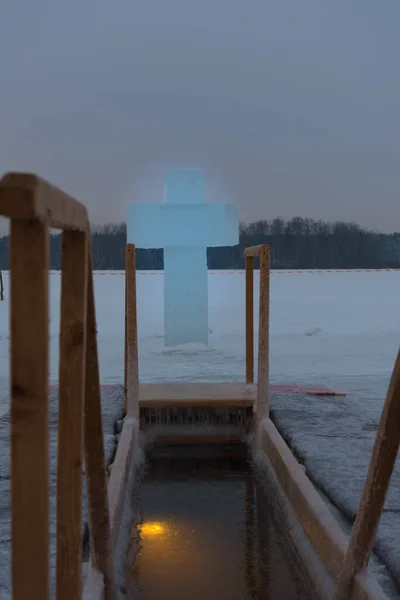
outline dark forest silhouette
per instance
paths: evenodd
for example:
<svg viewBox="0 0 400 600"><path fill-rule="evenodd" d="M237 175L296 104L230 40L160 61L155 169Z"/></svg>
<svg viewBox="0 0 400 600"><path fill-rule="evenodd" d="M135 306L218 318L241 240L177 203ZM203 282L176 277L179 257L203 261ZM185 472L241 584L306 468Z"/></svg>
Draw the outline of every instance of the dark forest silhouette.
<svg viewBox="0 0 400 600"><path fill-rule="evenodd" d="M363 229L354 223L337 222L331 223L297 217L287 221L278 218L270 221L262 220L240 226L240 243L236 247L208 248L208 266L212 269L238 269L244 266L243 251L245 247L266 243L271 246L271 268L287 269L374 268L400 268L400 233L384 234ZM110 224L94 229L92 240L94 269L109 270L123 270L126 239L126 224ZM141 270L157 270L163 268L163 250L149 250L137 249L137 267ZM51 269L60 269L61 237L55 233L51 236L50 251ZM8 247L8 236L0 238L0 270L8 269L9 252Z"/></svg>

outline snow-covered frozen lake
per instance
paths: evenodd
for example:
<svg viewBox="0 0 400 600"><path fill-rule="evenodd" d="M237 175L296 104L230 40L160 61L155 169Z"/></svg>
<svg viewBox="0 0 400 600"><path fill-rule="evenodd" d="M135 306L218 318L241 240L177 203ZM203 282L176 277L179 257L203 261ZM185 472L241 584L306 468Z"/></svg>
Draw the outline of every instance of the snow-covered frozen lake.
<svg viewBox="0 0 400 600"><path fill-rule="evenodd" d="M400 314L398 303L400 292L400 272L271 272L271 379L275 384L285 382L323 384L348 392L364 393L370 398L383 399L400 341ZM209 349L192 346L165 349L163 345L163 273L138 272L138 304L140 371L141 381L181 380L238 380L244 377L245 280L243 272L209 272ZM123 379L124 325L124 273L117 272L112 274L95 273L95 287L101 378L103 384L121 383ZM9 337L8 273L4 273L5 301L0 303L0 412L8 409ZM50 378L52 383L57 382L60 287L60 272L53 272L50 277L51 311L51 353ZM258 271L255 275L255 305L258 306ZM257 308L255 314L257 328Z"/></svg>

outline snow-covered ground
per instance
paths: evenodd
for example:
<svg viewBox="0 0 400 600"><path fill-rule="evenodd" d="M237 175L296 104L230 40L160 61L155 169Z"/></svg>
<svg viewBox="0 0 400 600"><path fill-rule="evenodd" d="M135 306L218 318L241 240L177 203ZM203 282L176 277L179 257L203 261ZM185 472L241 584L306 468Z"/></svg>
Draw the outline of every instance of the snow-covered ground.
<svg viewBox="0 0 400 600"><path fill-rule="evenodd" d="M322 383L344 391L363 390L380 401L385 391L400 341L400 313L398 306L400 287L400 272L302 273L271 273L271 378L273 382ZM244 275L239 272L209 275L209 345L207 349L191 346L165 349L163 345L163 276L161 272L138 272L138 303L140 370L141 381L174 380L237 380L244 377L244 296L245 288ZM111 275L95 274L95 286L101 377L102 383L121 383L123 378L124 278L122 272ZM9 339L8 295L9 289L8 274L4 273L6 297L0 304L0 409L8 405ZM53 383L57 381L60 286L60 273L52 273L51 278L51 353L50 378ZM255 305L258 306L258 272L255 274Z"/></svg>

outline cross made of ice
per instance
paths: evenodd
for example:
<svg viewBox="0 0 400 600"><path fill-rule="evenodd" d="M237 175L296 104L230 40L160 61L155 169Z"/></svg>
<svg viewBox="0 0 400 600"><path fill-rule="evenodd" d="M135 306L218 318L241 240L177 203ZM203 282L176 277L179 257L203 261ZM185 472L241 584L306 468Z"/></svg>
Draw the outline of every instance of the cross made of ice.
<svg viewBox="0 0 400 600"><path fill-rule="evenodd" d="M188 343L197 343L208 344L208 289L207 246L232 246L238 244L239 239L237 206L229 204L205 204L204 199L204 174L201 170L187 169L172 169L167 172L165 188L165 199L163 204L131 204L128 209L128 219L127 240L138 248L164 248L164 328L165 346L171 346Z"/></svg>

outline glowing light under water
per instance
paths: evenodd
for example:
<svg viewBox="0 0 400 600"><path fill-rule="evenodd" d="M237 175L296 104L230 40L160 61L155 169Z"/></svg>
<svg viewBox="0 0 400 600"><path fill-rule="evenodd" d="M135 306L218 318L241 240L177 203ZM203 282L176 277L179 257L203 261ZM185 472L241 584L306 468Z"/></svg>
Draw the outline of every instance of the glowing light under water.
<svg viewBox="0 0 400 600"><path fill-rule="evenodd" d="M144 523L140 525L139 530L142 536L154 537L155 536L162 535L166 534L168 528L164 523L157 521L149 521L151 522Z"/></svg>

